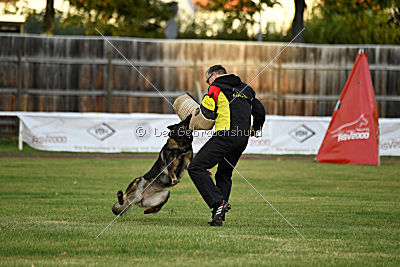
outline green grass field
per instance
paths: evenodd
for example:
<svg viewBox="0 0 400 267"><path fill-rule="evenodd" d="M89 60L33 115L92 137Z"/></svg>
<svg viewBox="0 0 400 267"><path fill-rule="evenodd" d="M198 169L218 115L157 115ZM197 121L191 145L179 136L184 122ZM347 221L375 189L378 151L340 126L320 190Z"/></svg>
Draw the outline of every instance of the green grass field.
<svg viewBox="0 0 400 267"><path fill-rule="evenodd" d="M117 190L124 189L132 179L145 173L151 166L154 160L120 159L0 158L0 205L1 209L0 228L0 265L146 265L220 265L249 266L266 265L400 265L400 162L385 162L380 166L357 166L313 163L309 161L281 161L241 160L237 168L307 239L301 238L238 174L234 173L231 200L232 208L223 227L208 227L210 213L187 174L182 178L182 182L172 189L170 200L158 214L144 215L142 209L135 206L125 215L117 219L97 240L93 239L115 218L110 209L115 200Z"/></svg>

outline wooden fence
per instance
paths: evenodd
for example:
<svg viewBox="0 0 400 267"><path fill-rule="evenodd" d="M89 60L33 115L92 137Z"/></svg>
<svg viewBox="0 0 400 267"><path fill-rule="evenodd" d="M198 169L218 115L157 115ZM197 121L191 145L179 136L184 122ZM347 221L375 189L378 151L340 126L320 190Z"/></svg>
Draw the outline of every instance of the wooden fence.
<svg viewBox="0 0 400 267"><path fill-rule="evenodd" d="M235 73L252 86L270 114L287 115L330 116L355 60L359 48L364 48L368 54L371 74L379 107L380 117L400 117L400 46L354 45L317 45L299 44L287 46L283 43L269 43L191 40L164 40L129 38L73 36L51 36L8 34L0 34L0 111L87 112L132 112L173 113L172 108L168 102L187 91L200 98L207 89L204 79L204 73L209 66L216 64L223 64L230 73ZM282 54L271 62L278 53L283 50Z"/></svg>

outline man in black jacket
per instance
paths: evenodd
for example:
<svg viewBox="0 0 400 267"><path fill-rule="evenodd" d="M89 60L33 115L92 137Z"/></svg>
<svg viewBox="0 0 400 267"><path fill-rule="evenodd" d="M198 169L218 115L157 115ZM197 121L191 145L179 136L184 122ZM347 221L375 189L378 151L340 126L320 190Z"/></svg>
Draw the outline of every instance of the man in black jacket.
<svg viewBox="0 0 400 267"><path fill-rule="evenodd" d="M202 107L215 113L216 117L215 124L215 133L211 138L199 151L189 165L188 172L192 180L203 198L207 204L212 209L212 219L210 223L211 226L222 226L222 222L225 218L225 214L230 208L229 199L232 183L231 179L233 170L247 145L249 137L262 128L265 120L265 111L263 106L259 100L255 98L255 93L251 87L241 81L239 77L233 74L228 74L223 66L219 65L214 65L205 72L206 83L209 84L208 93L203 99L202 103ZM208 170L219 164L215 176L215 185ZM251 127L251 116L253 116L253 124Z"/></svg>

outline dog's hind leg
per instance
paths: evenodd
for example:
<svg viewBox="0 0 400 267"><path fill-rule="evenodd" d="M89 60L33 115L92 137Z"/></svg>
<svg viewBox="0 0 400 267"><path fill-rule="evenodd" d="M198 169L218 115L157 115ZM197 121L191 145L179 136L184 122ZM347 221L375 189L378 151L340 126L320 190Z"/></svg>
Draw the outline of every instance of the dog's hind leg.
<svg viewBox="0 0 400 267"><path fill-rule="evenodd" d="M123 199L123 195L124 195L122 190L121 190L117 192L117 195L118 201L120 205L123 205L124 201Z"/></svg>
<svg viewBox="0 0 400 267"><path fill-rule="evenodd" d="M145 181L143 177L138 177L140 178L137 178L129 184L122 199L124 203L129 197L130 199L130 195L136 191L141 183L143 184L144 180ZM118 199L120 199L120 197L118 194Z"/></svg>
<svg viewBox="0 0 400 267"><path fill-rule="evenodd" d="M122 191L118 191L117 195L118 201L113 205L112 210L115 215L122 214L128 211L131 205L139 203L142 199L141 192L144 188L145 183L146 185L146 181L144 178L140 177L141 178L137 178L132 182L130 183L126 190L125 194L124 195Z"/></svg>
<svg viewBox="0 0 400 267"><path fill-rule="evenodd" d="M156 212L160 211L163 206L164 205L165 205L168 200L170 195L170 191L162 191L156 193L148 199L148 198L143 201L143 204L147 205L145 206L152 205L144 211L144 214L156 213Z"/></svg>

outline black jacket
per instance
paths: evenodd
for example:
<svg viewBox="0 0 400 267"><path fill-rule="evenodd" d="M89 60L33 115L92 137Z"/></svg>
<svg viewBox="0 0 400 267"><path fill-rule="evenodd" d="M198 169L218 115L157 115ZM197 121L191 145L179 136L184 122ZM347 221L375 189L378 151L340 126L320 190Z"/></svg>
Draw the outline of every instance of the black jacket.
<svg viewBox="0 0 400 267"><path fill-rule="evenodd" d="M251 114L253 117L253 126L256 131L261 129L265 120L265 109L259 100L255 98L255 92L251 87L241 81L241 80L238 76L231 74L219 75L208 89L208 95L212 96L216 103L216 110L217 116L215 124L215 131L228 130L237 130L246 131L250 130L251 124Z"/></svg>

